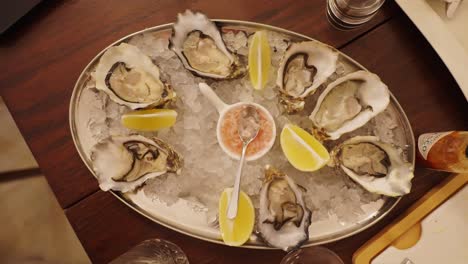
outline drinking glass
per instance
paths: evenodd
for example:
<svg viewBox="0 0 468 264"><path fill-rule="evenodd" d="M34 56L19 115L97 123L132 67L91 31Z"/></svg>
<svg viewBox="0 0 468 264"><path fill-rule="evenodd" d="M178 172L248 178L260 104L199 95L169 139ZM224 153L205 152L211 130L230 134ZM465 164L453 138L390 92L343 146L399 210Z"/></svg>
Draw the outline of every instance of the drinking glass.
<svg viewBox="0 0 468 264"><path fill-rule="evenodd" d="M344 262L332 251L324 247L320 247L316 246L318 247L303 248L289 252L282 260L280 264L344 264Z"/></svg>
<svg viewBox="0 0 468 264"><path fill-rule="evenodd" d="M347 30L352 29L370 20L378 11L380 7L384 4L385 0L327 0L327 17L330 23L335 27L342 30Z"/></svg>
<svg viewBox="0 0 468 264"><path fill-rule="evenodd" d="M143 263L152 264L189 264L187 257L183 251L176 245L168 241L159 239L150 239L142 242L136 246L114 260L109 263L112 264L139 264Z"/></svg>

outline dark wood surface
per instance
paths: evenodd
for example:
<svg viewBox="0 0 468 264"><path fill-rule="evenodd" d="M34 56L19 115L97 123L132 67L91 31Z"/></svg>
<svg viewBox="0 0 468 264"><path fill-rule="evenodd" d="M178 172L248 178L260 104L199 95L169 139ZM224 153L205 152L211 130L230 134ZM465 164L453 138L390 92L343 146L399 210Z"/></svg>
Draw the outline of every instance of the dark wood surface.
<svg viewBox="0 0 468 264"><path fill-rule="evenodd" d="M411 22L393 2L387 1L382 11L370 23L355 31L343 32L333 29L327 22L325 14L325 1L192 1L130 1L89 1L54 1L41 4L28 16L0 38L0 56L3 65L0 74L0 94L4 99L68 218L92 261L96 263L108 262L145 239L157 237L167 239L179 245L186 253L192 263L278 263L284 254L280 251L271 251L240 249L205 242L183 235L154 223L132 211L110 194L98 190L96 182L77 154L71 138L68 123L68 111L69 101L75 81L86 64L102 49L110 43L130 33L152 26L174 21L177 13L188 8L203 11L213 18L239 19L274 25L302 33L339 48L369 69L382 77L406 111L416 135L428 131L459 130L468 128L466 101L454 80L437 55ZM376 225L357 235L325 246L335 251L349 264L354 251L432 187L444 178L445 174L417 168L413 189L391 213Z"/></svg>
<svg viewBox="0 0 468 264"><path fill-rule="evenodd" d="M98 190L96 182L80 159L72 141L69 128L68 115L69 102L74 85L80 73L93 57L112 42L134 32L149 27L175 21L177 13L189 8L203 11L212 18L238 19L269 24L281 27L308 35L339 48L397 13L394 4L390 4L370 23L356 31L350 32L340 32L333 29L328 23L325 16L325 1L296 0L293 5L288 1L233 1L229 0L193 1L154 0L127 1L54 1L41 4L19 24L0 38L0 56L4 65L0 74L0 91L16 122L48 180L62 207L66 208Z"/></svg>

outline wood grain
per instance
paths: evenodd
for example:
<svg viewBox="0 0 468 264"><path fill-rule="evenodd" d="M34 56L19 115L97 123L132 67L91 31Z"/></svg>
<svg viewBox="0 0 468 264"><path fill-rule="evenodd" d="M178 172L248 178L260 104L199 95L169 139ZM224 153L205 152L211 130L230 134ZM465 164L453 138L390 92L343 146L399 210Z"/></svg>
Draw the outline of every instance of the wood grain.
<svg viewBox="0 0 468 264"><path fill-rule="evenodd" d="M270 24L305 34L337 47L341 47L391 17L397 10L393 1L386 4L384 8L370 23L355 31L343 32L333 29L328 23L325 16L325 1L297 0L292 5L290 1L210 0L137 0L129 2L124 0L106 1L91 0L85 1L45 1L36 8L24 20L0 37L0 57L4 66L0 72L0 94L4 99L62 207L66 208L98 190L96 182L79 157L73 144L69 130L68 115L69 100L75 83L82 70L93 57L110 43L130 33L149 27L174 21L177 13L189 8L203 11L213 18L238 19Z"/></svg>
<svg viewBox="0 0 468 264"><path fill-rule="evenodd" d="M361 63L371 71L379 75L395 96L406 113L416 136L431 131L468 130L468 106L461 90L437 54L405 15L401 16L390 21L377 30L371 32L363 38L343 48L342 51Z"/></svg>
<svg viewBox="0 0 468 264"><path fill-rule="evenodd" d="M142 241L151 238L159 238L168 240L178 245L187 255L191 263L215 263L232 264L243 263L247 264L266 263L279 263L285 253L279 250L256 250L235 248L199 240L166 228L147 219L126 206L109 193L99 191L65 211L69 220L93 263L106 263L122 254ZM432 185L444 179L445 174L438 173L421 170L417 174L415 185L411 194L405 197L391 213L375 225L364 232L341 241L325 245L328 248L334 251L347 263L351 263L351 257L355 250L399 215L416 200L429 190Z"/></svg>
<svg viewBox="0 0 468 264"><path fill-rule="evenodd" d="M106 263L118 256L145 239L154 238L160 238L168 240L178 245L188 256L190 263L279 263L277 259L281 259L284 253L280 251L267 251L235 248L203 241L178 233L154 223L128 208L109 193L99 191L76 205L66 210L66 214L75 230L85 238L81 240L89 256L93 263ZM248 261L261 260L260 262L250 262ZM99 235L95 234L99 229Z"/></svg>
<svg viewBox="0 0 468 264"><path fill-rule="evenodd" d="M408 115L416 134L428 131L459 129L467 129L466 110L466 103L457 85L437 55L411 23L406 16L400 15L373 31L343 48L344 52L359 61L370 70L379 74L399 100ZM279 263L284 254L280 251L270 251L238 249L203 242L169 230L142 217L126 207L109 194L98 192L67 210L67 215L75 229L90 257L95 263L104 263L116 257L145 239L154 237L167 239L179 245L186 253L192 263ZM412 192L404 197L394 210L381 221L364 232L340 241L325 245L342 257L345 263L350 263L354 251L398 216L431 188L445 178L447 174L417 167ZM134 227L131 232L122 231L121 226ZM125 232L125 240L119 239ZM106 246L112 244L112 250ZM95 234L100 229L99 235Z"/></svg>
<svg viewBox="0 0 468 264"><path fill-rule="evenodd" d="M387 20L399 11L391 0L372 22L357 31L345 32L336 31L328 25L325 16L325 1L270 1L227 1L171 1L151 0L125 1L48 1L37 8L24 20L0 38L0 56L4 66L0 72L0 91L25 138L62 206L67 209L66 214L90 257L94 263L106 263L145 239L156 237L167 239L179 245L186 253L192 263L278 263L284 254L280 251L253 250L233 248L201 241L162 227L139 215L121 203L110 194L99 191L95 181L79 158L72 142L68 126L68 111L69 99L75 82L82 69L101 49L122 36L144 28L173 21L176 13L188 8L202 10L214 18L238 19L266 23L302 33L337 47L343 47L343 51L383 78L404 108L416 134L428 131L459 129L467 129L466 102L453 79L437 55L407 18L403 15ZM327 245L349 263L353 252L434 185L444 178L445 174L417 168L412 194L406 196L393 212L380 222L364 232L338 242ZM376 29L366 34L371 27Z"/></svg>

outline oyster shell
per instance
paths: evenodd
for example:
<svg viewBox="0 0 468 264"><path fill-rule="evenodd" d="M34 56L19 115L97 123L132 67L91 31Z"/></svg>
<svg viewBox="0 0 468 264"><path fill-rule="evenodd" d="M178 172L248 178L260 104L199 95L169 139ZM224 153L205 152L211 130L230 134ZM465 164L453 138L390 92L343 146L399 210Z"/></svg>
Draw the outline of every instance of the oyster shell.
<svg viewBox="0 0 468 264"><path fill-rule="evenodd" d="M409 193L411 189L411 180L414 176L413 172L414 168L410 163L404 161L402 157L402 150L391 144L380 141L378 137L372 136L356 136L344 142L333 150L331 155L333 158L329 166L339 166L346 174L363 187L370 192L381 194L388 196L400 196Z"/></svg>
<svg viewBox="0 0 468 264"><path fill-rule="evenodd" d="M179 14L177 22L174 25L169 47L174 51L184 65L184 67L199 76L217 79L225 79L234 78L245 72L245 68L240 65L238 57L227 49L225 44L217 27L208 17L201 13L194 13L187 9L183 14Z"/></svg>
<svg viewBox="0 0 468 264"><path fill-rule="evenodd" d="M287 112L292 113L304 109L304 98L314 93L317 88L326 81L329 76L335 72L338 58L338 52L332 48L316 41L305 41L307 42L294 43L290 45L285 53L278 70L277 79L277 83L280 93L280 101L285 107Z"/></svg>
<svg viewBox="0 0 468 264"><path fill-rule="evenodd" d="M324 91L320 94L315 107L309 118L311 119L316 129L327 138L335 140L345 133L350 132L365 125L371 119L384 110L388 106L390 99L390 94L386 85L380 79L377 75L364 71L356 71L340 78L330 83Z"/></svg>
<svg viewBox="0 0 468 264"><path fill-rule="evenodd" d="M311 212L306 206L303 196L303 190L288 176L268 166L265 172L265 179L260 194L260 202L258 226L258 230L262 238L270 245L288 251L298 247L309 239L308 230L311 223Z"/></svg>
<svg viewBox="0 0 468 264"><path fill-rule="evenodd" d="M91 158L93 165L93 169L98 179L100 188L105 191L110 189L125 192L130 191L141 185L148 179L159 176L168 172L180 172L182 160L178 153L173 150L173 148L158 138L148 138L138 135L132 135L128 136L112 136L100 142L93 147L91 151Z"/></svg>
<svg viewBox="0 0 468 264"><path fill-rule="evenodd" d="M160 78L160 72L158 67L154 64L150 58L143 53L137 47L122 42L120 45L111 47L101 56L94 75L96 82L96 88L107 93L111 99L117 103L128 106L133 109L163 105L175 99L175 93L168 84L164 83Z"/></svg>

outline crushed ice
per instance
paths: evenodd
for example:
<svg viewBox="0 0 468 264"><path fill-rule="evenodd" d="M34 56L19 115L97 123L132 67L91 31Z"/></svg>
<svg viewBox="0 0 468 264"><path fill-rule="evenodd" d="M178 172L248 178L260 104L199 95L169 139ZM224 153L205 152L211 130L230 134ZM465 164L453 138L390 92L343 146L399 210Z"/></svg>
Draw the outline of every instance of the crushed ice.
<svg viewBox="0 0 468 264"><path fill-rule="evenodd" d="M183 198L205 206L208 212L208 216L212 218L216 215L219 196L223 189L232 185L238 164L220 149L216 139L216 126L218 115L216 110L198 90L198 82L207 81L194 76L184 68L176 56L168 48L168 40L153 33L144 33L131 38L129 43L138 47L160 67L163 79L169 82L176 91L178 99L175 105L178 115L176 124L168 129L161 130L157 133L141 133L146 136L156 135L170 144L184 157L184 165L181 175L170 174L148 181L144 187L145 194L154 199L158 199L170 205ZM366 217L371 209L377 210L382 204L381 196L369 193L353 182L339 170L326 167L317 172L309 173L299 172L288 163L281 150L278 138L271 151L259 160L245 164L241 188L252 198L254 205L258 207L258 195L262 182L264 165L273 164L295 179L297 183L307 188L305 196L308 205L313 211L313 221L328 219L332 216L344 223L355 221ZM309 127L307 114L290 116L283 114L276 100L276 72L281 58L288 45L286 38L281 34L269 32L269 41L272 48L272 69L269 82L263 91L254 91L247 76L234 80L216 82L208 80L219 96L227 103L244 102L256 102L268 109L276 120L278 135L284 125L292 121ZM88 125L95 137L102 137L101 131L108 131L104 134L127 134L132 132L120 126L120 115L129 110L104 98L101 92L94 91L101 105L96 107L104 111L107 118L95 119ZM227 46L241 55L247 55L248 38L243 32L222 34ZM371 134L377 125L372 123L345 137L342 140L357 134ZM389 115L385 114L381 118L388 123ZM310 109L314 106L309 102L305 109ZM344 67L340 67L340 74L344 74ZM329 148L337 143L328 143Z"/></svg>

